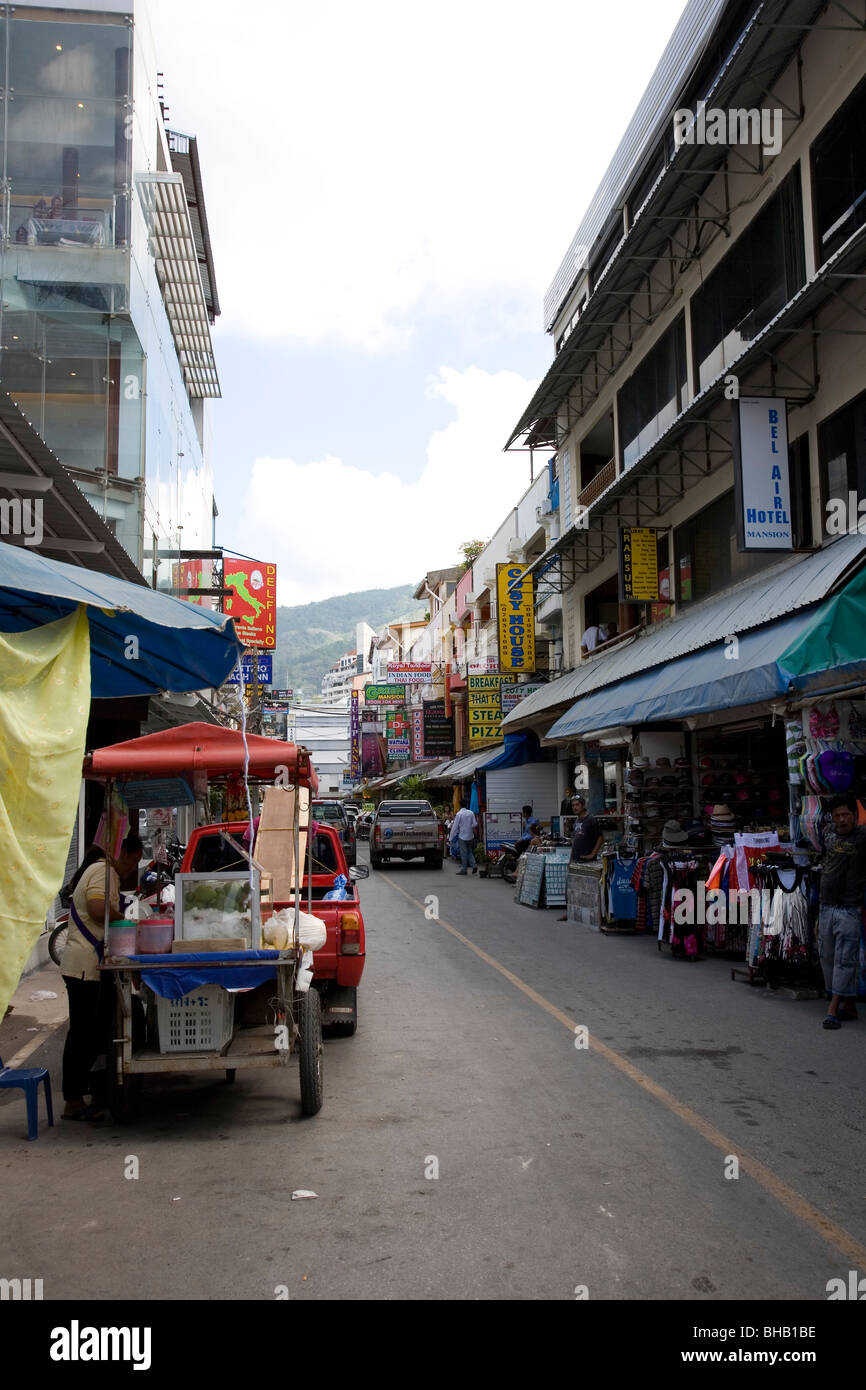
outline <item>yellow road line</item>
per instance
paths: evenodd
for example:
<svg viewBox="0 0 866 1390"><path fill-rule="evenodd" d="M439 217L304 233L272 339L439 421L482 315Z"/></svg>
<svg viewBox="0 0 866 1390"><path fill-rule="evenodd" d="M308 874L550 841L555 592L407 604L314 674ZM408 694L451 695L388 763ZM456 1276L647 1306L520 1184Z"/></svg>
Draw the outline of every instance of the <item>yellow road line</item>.
<svg viewBox="0 0 866 1390"><path fill-rule="evenodd" d="M590 1048L663 1105L724 1155L736 1155L740 1167L795 1216L836 1249L857 1268L866 1269L866 1247L831 1220L760 1161L741 1150L735 1142L606 1044L590 1036ZM577 1025L574 1020L439 916L436 922L551 1017L564 1026L573 1037ZM424 905L388 876L380 875L423 913Z"/></svg>

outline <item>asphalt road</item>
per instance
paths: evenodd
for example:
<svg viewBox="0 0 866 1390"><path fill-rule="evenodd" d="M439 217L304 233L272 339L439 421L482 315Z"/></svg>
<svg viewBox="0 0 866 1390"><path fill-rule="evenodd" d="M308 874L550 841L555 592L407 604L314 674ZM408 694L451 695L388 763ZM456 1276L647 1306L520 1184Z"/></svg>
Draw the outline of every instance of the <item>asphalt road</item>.
<svg viewBox="0 0 866 1390"><path fill-rule="evenodd" d="M821 1030L822 1005L733 984L725 961L676 962L651 939L604 936L557 920L560 913L517 906L507 885L419 865L394 865L361 884L368 945L357 1036L325 1044L325 1108L313 1119L300 1116L297 1070L239 1073L234 1087L209 1077L152 1081L135 1127L58 1124L27 1144L20 1098L0 1100L0 1275L44 1279L45 1298L274 1299L276 1289L295 1299L508 1299L825 1300L827 1280L866 1270L866 1215L862 1198L866 1019L834 1033ZM29 1061L48 1061L59 1098L62 1028ZM289 1200L295 1188L316 1191L316 1200Z"/></svg>

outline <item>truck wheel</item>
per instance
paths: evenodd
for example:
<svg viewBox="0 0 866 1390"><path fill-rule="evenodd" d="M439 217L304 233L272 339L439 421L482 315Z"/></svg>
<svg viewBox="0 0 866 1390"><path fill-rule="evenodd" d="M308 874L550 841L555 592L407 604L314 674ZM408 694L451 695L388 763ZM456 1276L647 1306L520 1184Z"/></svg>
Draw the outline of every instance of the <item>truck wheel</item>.
<svg viewBox="0 0 866 1390"><path fill-rule="evenodd" d="M441 870L443 866L443 857L440 855L425 855L424 860L426 867Z"/></svg>
<svg viewBox="0 0 866 1390"><path fill-rule="evenodd" d="M377 855L370 854L370 862L371 868L377 869L377 870L382 868L382 859Z"/></svg>
<svg viewBox="0 0 866 1390"><path fill-rule="evenodd" d="M318 991L312 987L300 998L299 1023L299 1051L301 1102L302 1114L310 1116L318 1113L323 1102L322 1055L323 1050L322 1033L321 1001Z"/></svg>

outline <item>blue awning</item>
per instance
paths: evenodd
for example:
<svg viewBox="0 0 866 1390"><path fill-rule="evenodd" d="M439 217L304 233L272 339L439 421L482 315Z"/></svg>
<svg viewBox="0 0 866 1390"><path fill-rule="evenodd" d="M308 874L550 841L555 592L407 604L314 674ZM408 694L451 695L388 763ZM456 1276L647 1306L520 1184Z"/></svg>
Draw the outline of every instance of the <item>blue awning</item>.
<svg viewBox="0 0 866 1390"><path fill-rule="evenodd" d="M87 607L90 629L92 698L118 698L163 692L190 692L219 687L234 667L242 649L230 617L137 584L47 558L25 547L2 543L0 547L0 632L22 632L66 617L82 604Z"/></svg>
<svg viewBox="0 0 866 1390"><path fill-rule="evenodd" d="M730 642L721 642L669 664L653 668L634 677L603 688L576 703L548 732L547 739L565 739L621 725L631 725L685 718L698 713L761 703L788 693L790 676L778 663L785 650L802 635L815 616L814 612L795 614L765 628L742 634L735 649Z"/></svg>
<svg viewBox="0 0 866 1390"><path fill-rule="evenodd" d="M504 746L491 761L484 764L480 770L486 773L521 766L528 763L549 761L552 755L549 750L542 750L537 736L531 730L505 735Z"/></svg>

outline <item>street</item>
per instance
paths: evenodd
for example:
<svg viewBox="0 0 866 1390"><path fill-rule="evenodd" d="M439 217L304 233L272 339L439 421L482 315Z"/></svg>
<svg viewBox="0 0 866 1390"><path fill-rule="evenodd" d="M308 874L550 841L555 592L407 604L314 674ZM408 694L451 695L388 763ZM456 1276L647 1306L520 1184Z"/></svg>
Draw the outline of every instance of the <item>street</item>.
<svg viewBox="0 0 866 1390"><path fill-rule="evenodd" d="M218 1077L151 1080L136 1126L57 1124L27 1145L20 1092L0 1100L0 1150L4 1196L0 1226L6 1276L43 1278L45 1299L547 1299L825 1300L827 1280L866 1266L866 1219L852 1180L864 1129L862 1090L863 1042L855 1024L834 1035L821 1030L822 1005L732 983L727 961L677 962L646 938L604 936L516 904L506 884L398 862L361 884L368 950L356 1037L325 1043L325 1108L313 1120L300 1117L297 1070L240 1073L232 1087ZM27 1063L48 1062L59 1111L63 1026ZM295 1189L313 1190L317 1199L290 1201Z"/></svg>

